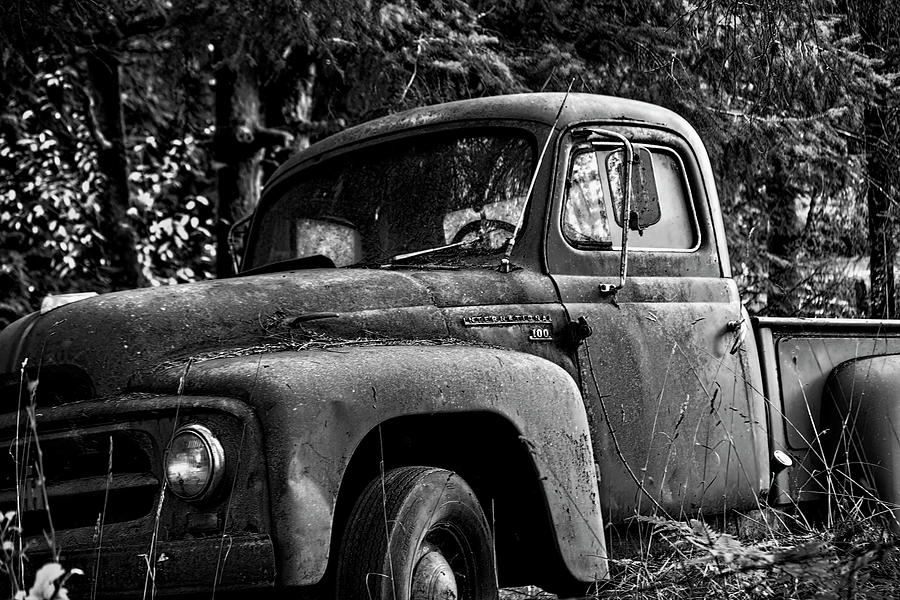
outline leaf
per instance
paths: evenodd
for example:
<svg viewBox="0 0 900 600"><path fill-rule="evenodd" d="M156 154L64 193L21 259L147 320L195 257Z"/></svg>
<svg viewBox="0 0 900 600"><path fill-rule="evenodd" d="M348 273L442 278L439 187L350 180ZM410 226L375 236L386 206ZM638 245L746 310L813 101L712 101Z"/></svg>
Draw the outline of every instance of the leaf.
<svg viewBox="0 0 900 600"><path fill-rule="evenodd" d="M35 575L34 585L30 589L27 596L27 600L51 600L56 596L57 598L61 597L57 591L55 584L57 580L65 574L65 569L58 563L53 562L46 564L39 569Z"/></svg>

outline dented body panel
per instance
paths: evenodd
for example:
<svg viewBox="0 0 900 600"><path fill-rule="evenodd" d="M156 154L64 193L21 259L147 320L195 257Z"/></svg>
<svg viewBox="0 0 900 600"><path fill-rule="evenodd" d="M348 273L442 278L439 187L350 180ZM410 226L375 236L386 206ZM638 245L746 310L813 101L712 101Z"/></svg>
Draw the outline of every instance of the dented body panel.
<svg viewBox="0 0 900 600"><path fill-rule="evenodd" d="M822 400L827 407L822 416L823 423L828 429L827 439L829 447L836 448L834 471L847 479L839 479L835 485L836 489L854 491L854 482L856 490L877 491L877 498L892 513L896 523L900 513L900 438L897 433L900 422L900 407L897 384L900 379L900 353L882 356L850 359L837 366L829 375Z"/></svg>
<svg viewBox="0 0 900 600"><path fill-rule="evenodd" d="M265 452L273 476L271 504L274 521L285 525L275 531L283 585L300 585L318 582L326 568L332 534L332 518L345 469L364 436L381 424L401 416L475 412L494 412L510 422L527 445L545 491L559 548L569 569L583 580L605 575L605 547L588 426L577 385L565 371L543 359L505 350L458 345L410 346L353 347L273 353L267 355L213 360L194 365L186 382L185 394L236 394L254 406L267 432ZM177 386L182 369L177 368L159 375L157 384L162 390ZM373 466L382 458L371 456Z"/></svg>
<svg viewBox="0 0 900 600"><path fill-rule="evenodd" d="M836 407L859 402L865 397L869 378L881 378L877 369L888 368L885 363L861 361L866 358L900 353L900 321L852 319L810 319L754 318L757 341L761 349L765 393L769 403L769 436L772 449L788 453L796 463L796 467L779 472L774 480L771 492L775 502L782 504L821 501L827 492L821 479L815 475L823 470L823 454L833 455L838 450L830 445L835 439L824 435L835 423L829 419L835 415ZM856 360L870 368L869 372L852 371L857 377L857 385L849 387L839 386L845 396L838 402L828 383L835 370ZM841 380L843 384L848 384L847 371Z"/></svg>
<svg viewBox="0 0 900 600"><path fill-rule="evenodd" d="M622 522L633 514L667 514L674 517L701 512L724 512L727 507L751 510L769 484L765 402L758 391L761 380L746 358L753 348L731 354L736 335L727 324L742 318L735 290L720 279L697 282L689 297L673 298L675 287L688 288L681 280L668 280L646 287L644 279L632 278L630 294L620 294L616 305L584 299L581 293L591 288L583 281L561 284L566 304L573 317L586 316L595 324L595 334L579 348L586 397L597 455L607 457L600 465L605 514L612 523ZM657 286L672 292L658 296L641 293Z"/></svg>

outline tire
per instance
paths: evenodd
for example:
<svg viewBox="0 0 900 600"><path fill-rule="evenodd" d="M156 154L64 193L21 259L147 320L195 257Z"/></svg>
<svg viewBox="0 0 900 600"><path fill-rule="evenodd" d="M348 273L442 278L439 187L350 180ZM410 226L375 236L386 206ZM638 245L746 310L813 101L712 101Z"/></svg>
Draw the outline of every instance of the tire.
<svg viewBox="0 0 900 600"><path fill-rule="evenodd" d="M354 507L344 534L337 566L336 597L342 600L451 600L493 600L497 598L496 577L491 533L485 516L472 490L459 475L443 469L416 466L393 469L370 483Z"/></svg>

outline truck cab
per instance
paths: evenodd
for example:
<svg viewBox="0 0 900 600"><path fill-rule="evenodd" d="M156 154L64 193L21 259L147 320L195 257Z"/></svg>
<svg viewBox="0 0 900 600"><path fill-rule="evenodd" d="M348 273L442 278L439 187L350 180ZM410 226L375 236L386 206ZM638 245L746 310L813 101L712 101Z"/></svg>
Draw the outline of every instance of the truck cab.
<svg viewBox="0 0 900 600"><path fill-rule="evenodd" d="M394 117L325 142L320 151L299 156L274 175L253 222L245 266L250 273L327 255L343 268L361 266L402 271L436 289L448 332L453 338L508 347L545 358L564 368L579 385L592 426L591 433L600 473L601 499L607 519L616 523L634 514L636 504L673 513L752 506L769 482L759 366L750 362L744 328L750 328L731 275L718 203L702 142L682 118L657 107L618 99L549 94L453 104ZM579 322L594 331L588 339L579 334ZM627 181L625 170L628 151L634 167ZM633 197L624 217L626 191Z"/></svg>

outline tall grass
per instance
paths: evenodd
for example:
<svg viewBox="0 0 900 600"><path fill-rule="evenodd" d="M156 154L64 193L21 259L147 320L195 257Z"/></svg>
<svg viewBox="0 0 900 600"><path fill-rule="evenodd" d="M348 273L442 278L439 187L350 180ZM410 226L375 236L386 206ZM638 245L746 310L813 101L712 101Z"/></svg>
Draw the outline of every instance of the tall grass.
<svg viewBox="0 0 900 600"><path fill-rule="evenodd" d="M891 506L880 500L863 475L872 470L861 453L851 420L846 418L833 427L841 431L819 432L807 442L812 461L796 464L813 486L822 486L818 508L822 516L796 503L776 509L761 503L749 514L707 521L696 518L672 518L655 501L653 491L645 488L640 465L629 465L618 444L615 431L610 432L616 453L640 491L640 499L652 503L650 516L635 516L629 526L609 530L610 578L594 587L587 597L645 600L719 599L827 599L900 598L900 531ZM519 588L501 593L503 600L552 597L539 590ZM589 367L589 383L594 386L604 418L609 419L602 389ZM795 427L771 402L772 418L785 418L788 427ZM740 374L734 373L736 385L749 385ZM653 434L658 431L658 410L653 422ZM815 422L806 397L809 421ZM590 366L590 350L586 342L585 348Z"/></svg>
<svg viewBox="0 0 900 600"><path fill-rule="evenodd" d="M800 519L774 512L767 517L779 524L763 523L764 515L745 516L750 522L750 527L729 526L730 533L698 519L680 521L659 517L637 517L630 534L644 536L641 542L631 541L636 552L610 559L610 579L594 587L584 598L630 600L687 600L710 599L747 600L778 599L855 600L867 598L900 599L900 553L897 539L880 517L847 514L845 519L830 527L809 530ZM556 597L537 588L514 588L500 591L501 600L544 600Z"/></svg>
<svg viewBox="0 0 900 600"><path fill-rule="evenodd" d="M611 538L610 578L593 586L586 598L612 598L642 600L681 600L705 598L749 599L825 599L900 598L900 529L894 519L894 507L885 503L857 475L866 470L864 462L850 451L857 448L848 419L843 420L838 444L825 444L819 435L807 442L820 466L809 474L813 481L824 482L825 519L810 518L798 504L777 510L763 506L751 513L713 523L698 519L673 519L660 510L656 515L635 517L622 539L630 537L632 552L623 552L624 545ZM18 600L68 600L67 580L82 571L64 569L51 518L44 538L52 560L37 570L31 586L27 586L25 564L30 550L23 535L22 516L35 498L26 498L30 464L40 497L36 499L50 513L37 425L37 395L39 377L29 378L26 361L21 365L18 415L12 452L16 472L17 510L0 515L0 571L8 580L10 596ZM546 592L530 587L501 590L503 600L551 598ZM158 513L147 564L151 598L156 596L154 558L159 524ZM95 597L107 501L98 519L97 554L91 598ZM209 588L214 598L227 555L223 526L215 579ZM650 502L654 492L643 488L643 478L636 475L647 468L628 471ZM182 396L191 362L187 364L179 381L178 396ZM107 493L112 470L113 444L110 438ZM163 484L157 508L161 510L165 488ZM658 409L653 424L653 433L657 430ZM176 410L172 434L179 422ZM383 481L384 463L381 458L380 469ZM552 552L548 547L534 552Z"/></svg>
<svg viewBox="0 0 900 600"><path fill-rule="evenodd" d="M46 488L44 464L37 427L37 392L40 378L31 379L27 374L28 359L21 364L15 437L10 450L15 468L16 510L0 515L0 543L2 547L0 554L0 570L6 577L9 595L16 600L68 600L67 581L72 575L84 575L80 569L65 569L60 563L60 549L57 544ZM22 520L26 509L34 508L35 503L47 512L47 526L44 531L44 538L52 559L36 571L31 588L26 586L27 552L31 549L26 543ZM22 399L27 395L27 403L23 408Z"/></svg>

